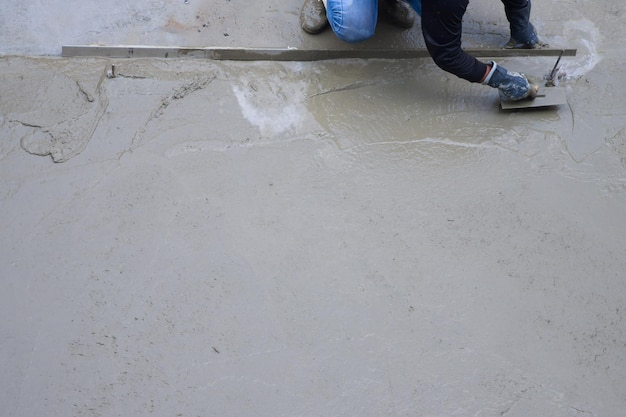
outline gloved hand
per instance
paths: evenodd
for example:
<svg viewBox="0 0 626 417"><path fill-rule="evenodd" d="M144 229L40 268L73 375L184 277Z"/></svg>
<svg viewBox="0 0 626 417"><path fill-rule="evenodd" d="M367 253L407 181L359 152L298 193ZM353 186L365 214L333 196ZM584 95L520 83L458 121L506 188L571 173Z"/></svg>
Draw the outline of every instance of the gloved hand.
<svg viewBox="0 0 626 417"><path fill-rule="evenodd" d="M500 100L507 101L516 101L528 98L532 98L536 97L538 87L530 83L524 74L513 72L509 72L508 70L492 61L490 64L493 67L483 82L483 83L499 90Z"/></svg>

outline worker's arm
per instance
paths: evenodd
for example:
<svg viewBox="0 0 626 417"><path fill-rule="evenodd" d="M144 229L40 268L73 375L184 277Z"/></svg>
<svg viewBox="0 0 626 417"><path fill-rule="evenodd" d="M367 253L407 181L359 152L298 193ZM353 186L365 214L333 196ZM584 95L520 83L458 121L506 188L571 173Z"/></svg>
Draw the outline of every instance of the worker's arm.
<svg viewBox="0 0 626 417"><path fill-rule="evenodd" d="M462 20L468 4L468 0L422 0L422 29L426 46L431 56L437 65L444 70L471 82L483 83L499 89L501 97L506 100L519 100L527 97L532 94L531 85L523 74L513 73L494 63L489 65L480 61L468 54L461 48Z"/></svg>

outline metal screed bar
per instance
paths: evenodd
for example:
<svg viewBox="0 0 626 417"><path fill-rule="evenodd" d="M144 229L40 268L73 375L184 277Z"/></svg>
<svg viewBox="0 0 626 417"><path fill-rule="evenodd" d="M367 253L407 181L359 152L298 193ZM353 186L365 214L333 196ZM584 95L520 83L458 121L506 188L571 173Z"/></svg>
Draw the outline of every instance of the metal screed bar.
<svg viewBox="0 0 626 417"><path fill-rule="evenodd" d="M220 47L173 47L151 46L123 46L66 45L62 47L62 57L97 57L120 58L181 58L186 57L216 60L234 60L251 61L258 60L281 61L309 61L354 58L367 59L409 59L430 57L426 48L410 49L307 49L285 48L242 48ZM529 56L537 57L558 56L576 56L576 49L501 49L491 48L473 49L469 48L464 50L475 57L488 57L495 58Z"/></svg>

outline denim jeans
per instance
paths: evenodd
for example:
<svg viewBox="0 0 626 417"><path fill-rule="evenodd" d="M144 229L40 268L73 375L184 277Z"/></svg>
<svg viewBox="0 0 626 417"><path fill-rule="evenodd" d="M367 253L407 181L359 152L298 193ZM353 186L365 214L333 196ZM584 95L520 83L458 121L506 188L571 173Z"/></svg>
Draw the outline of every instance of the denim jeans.
<svg viewBox="0 0 626 417"><path fill-rule="evenodd" d="M331 27L338 38L346 42L353 43L363 41L373 36L377 22L378 12L378 0L327 0L327 17Z"/></svg>

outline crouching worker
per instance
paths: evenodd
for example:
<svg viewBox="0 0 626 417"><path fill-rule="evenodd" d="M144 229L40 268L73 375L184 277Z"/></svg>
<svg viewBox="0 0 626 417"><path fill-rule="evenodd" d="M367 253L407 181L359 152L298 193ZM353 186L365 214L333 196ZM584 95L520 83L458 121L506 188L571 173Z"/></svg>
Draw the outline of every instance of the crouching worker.
<svg viewBox="0 0 626 417"><path fill-rule="evenodd" d="M468 54L461 48L462 20L470 0L410 0L406 2L398 0L380 0L380 6L393 11L392 16L411 16L406 10L407 2L421 17L422 32L426 46L435 63L442 69L468 81L487 85L498 89L501 100L514 101L535 97L538 87L530 83L524 74L510 71L493 61L485 63ZM372 36L376 21L379 0L305 0L305 5L302 11L301 22L303 29L310 33L316 33L322 30L329 22L337 37L348 42L356 42L364 40ZM530 22L531 0L501 0L504 5L505 12L510 28L510 39L505 48L535 48L547 46L539 40L534 27Z"/></svg>

